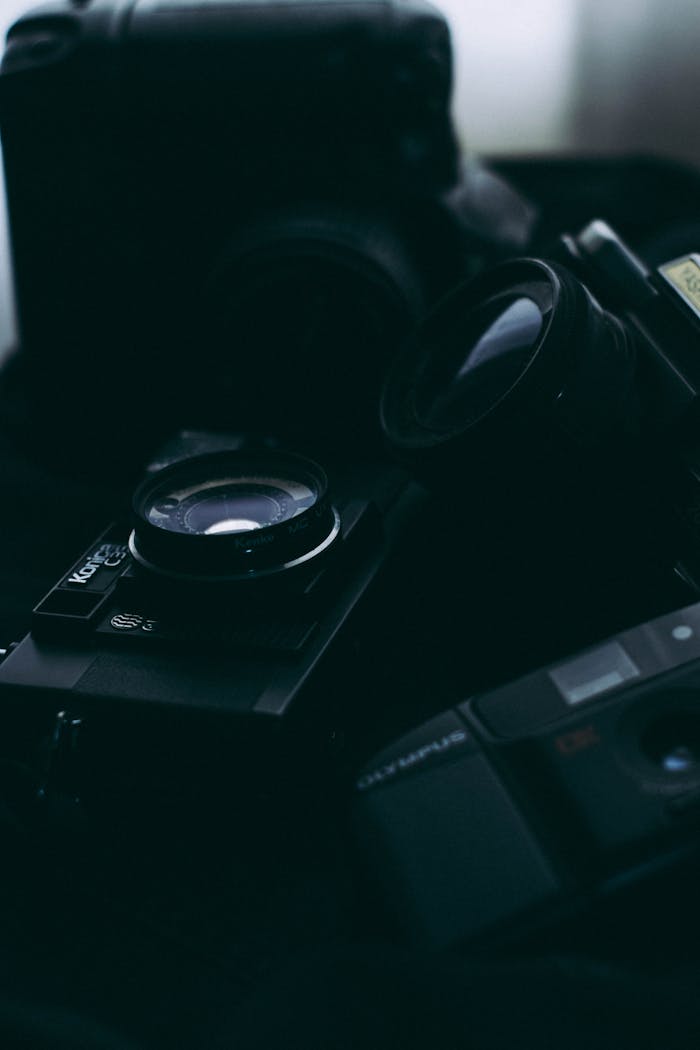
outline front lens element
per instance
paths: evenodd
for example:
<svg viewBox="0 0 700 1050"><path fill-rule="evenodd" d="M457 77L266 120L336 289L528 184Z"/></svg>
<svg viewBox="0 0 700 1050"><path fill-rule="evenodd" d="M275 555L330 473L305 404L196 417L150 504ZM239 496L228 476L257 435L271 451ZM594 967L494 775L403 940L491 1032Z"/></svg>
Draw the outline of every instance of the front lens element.
<svg viewBox="0 0 700 1050"><path fill-rule="evenodd" d="M483 416L504 397L517 381L533 356L543 327L544 318L539 306L531 298L506 296L488 302L474 312L466 329L455 332L450 352L435 354L415 388L415 411L417 419L423 426L437 430L448 430L469 425Z"/></svg>
<svg viewBox="0 0 700 1050"><path fill-rule="evenodd" d="M308 485L288 479L273 477L234 477L230 476L203 480L174 490L168 487L153 494L151 504L144 509L150 523L166 530L194 535L214 535L228 533L245 533L289 520L315 504L317 494Z"/></svg>
<svg viewBox="0 0 700 1050"><path fill-rule="evenodd" d="M658 769L666 774L679 776L698 773L700 769L700 712L684 710L665 714L653 722L642 735L641 744L643 753Z"/></svg>
<svg viewBox="0 0 700 1050"><path fill-rule="evenodd" d="M230 580L277 573L312 559L330 547L339 533L339 518L327 498L327 479L321 468L310 460L288 453L263 450L213 453L184 460L166 468L146 480L134 494L134 529L130 542L131 553L143 567L171 578L205 581Z"/></svg>

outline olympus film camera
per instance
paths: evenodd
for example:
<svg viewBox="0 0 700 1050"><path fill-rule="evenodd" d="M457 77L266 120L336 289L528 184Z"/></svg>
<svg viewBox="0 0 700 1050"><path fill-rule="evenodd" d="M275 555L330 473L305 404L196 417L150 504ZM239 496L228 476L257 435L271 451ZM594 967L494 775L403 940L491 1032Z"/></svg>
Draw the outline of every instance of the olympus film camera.
<svg viewBox="0 0 700 1050"><path fill-rule="evenodd" d="M460 157L449 112L452 56L445 17L422 0L266 3L244 0L213 4L148 0L61 1L27 12L9 30L0 74L1 122L22 354L35 410L59 420L64 446L93 428L98 456L138 454L185 424L208 429L287 433L293 445L308 432L341 442L350 428L357 443L376 431L375 403L385 365L427 306L485 256L525 244L535 213L504 181ZM116 421L129 411L129 428L105 426L106 413Z"/></svg>
<svg viewBox="0 0 700 1050"><path fill-rule="evenodd" d="M382 405L384 427L393 442L426 478L480 481L486 527L474 530L468 519L481 513L462 496L461 525L467 548L475 535L482 541L476 557L490 559L486 528L502 541L503 492L521 496L507 523L520 556L535 552L535 571L520 570L514 588L505 553L488 583L497 598L462 617L461 670L444 694L462 701L393 742L368 761L356 784L361 843L405 928L435 946L530 933L584 905L605 906L679 863L697 857L700 804L700 604L690 604L697 595L698 337L700 330L700 257L689 253L651 270L604 222L595 221L576 237L563 236L549 258L514 260L476 278L443 303L389 374ZM529 585L523 599L534 624L532 650L513 661L521 622L511 606L524 582ZM596 561L619 562L625 541L634 553L629 569L610 576ZM487 646L490 675L471 677L482 643ZM556 617L568 616L568 627L557 631L548 605L559 596ZM488 632L477 635L473 625L486 609ZM595 576L587 592L577 559ZM546 548L535 542L541 528Z"/></svg>

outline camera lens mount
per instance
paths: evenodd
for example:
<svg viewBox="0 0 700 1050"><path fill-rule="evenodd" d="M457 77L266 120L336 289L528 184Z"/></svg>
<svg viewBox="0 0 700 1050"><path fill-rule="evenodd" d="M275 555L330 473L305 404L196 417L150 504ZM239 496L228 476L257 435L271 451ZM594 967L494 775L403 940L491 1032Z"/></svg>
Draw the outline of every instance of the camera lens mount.
<svg viewBox="0 0 700 1050"><path fill-rule="evenodd" d="M157 471L137 488L133 498L134 527L128 544L133 557L142 567L165 577L196 582L227 582L273 575L310 561L330 548L340 533L340 519L328 498L328 485L325 473L315 462L294 454L265 450L261 451L224 451L193 457Z"/></svg>

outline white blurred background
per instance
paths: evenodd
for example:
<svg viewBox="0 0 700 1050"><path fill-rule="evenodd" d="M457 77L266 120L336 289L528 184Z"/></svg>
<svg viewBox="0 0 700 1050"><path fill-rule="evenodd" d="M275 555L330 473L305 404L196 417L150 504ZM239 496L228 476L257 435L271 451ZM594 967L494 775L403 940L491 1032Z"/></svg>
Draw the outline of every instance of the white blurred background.
<svg viewBox="0 0 700 1050"><path fill-rule="evenodd" d="M436 0L451 22L456 58L455 115L465 142L478 151L494 153L564 150L609 151L652 150L700 162L700 116L696 108L700 93L700 5L694 0Z"/></svg>
<svg viewBox="0 0 700 1050"><path fill-rule="evenodd" d="M700 119L697 102L700 97L700 5L697 0L436 0L451 22L456 60L454 112L464 146L488 154L576 151L600 152L655 151L700 163ZM5 214L0 206L0 348L13 330ZM31 1L0 0L0 27L6 27Z"/></svg>

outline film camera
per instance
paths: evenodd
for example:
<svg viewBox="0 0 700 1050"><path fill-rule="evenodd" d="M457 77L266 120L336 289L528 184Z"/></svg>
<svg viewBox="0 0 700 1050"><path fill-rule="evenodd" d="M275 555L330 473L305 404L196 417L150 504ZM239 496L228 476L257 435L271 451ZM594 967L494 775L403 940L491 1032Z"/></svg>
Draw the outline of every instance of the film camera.
<svg viewBox="0 0 700 1050"><path fill-rule="evenodd" d="M123 780L124 763L162 769L164 754L188 754L216 775L218 754L227 784L244 782L249 806L259 791L285 790L343 752L339 745L378 703L379 682L368 682L363 671L363 639L386 636L385 578L395 545L424 496L400 469L381 463L334 463L329 475L311 458L254 440L213 432L184 431L162 446L133 495L131 518L121 517L93 542L34 609L30 633L9 652L0 668L6 715L14 711L20 724L48 726L60 708L69 712L71 723L84 718L79 765L95 767L84 779L104 782L104 769L115 760L114 782ZM187 779L174 769L179 786Z"/></svg>
<svg viewBox="0 0 700 1050"><path fill-rule="evenodd" d="M482 274L446 299L390 373L383 396L383 425L392 442L429 477L481 481L482 512L501 543L505 534L497 515L522 497L506 523L520 559L535 551L535 570L489 577L497 598L488 605L489 631L474 646L471 617L462 617L461 678L451 692L463 701L392 743L368 762L357 784L361 835L403 921L415 935L438 945L531 932L583 904L602 903L683 860L695 859L700 798L700 703L698 689L700 604L689 604L697 594L697 342L700 313L700 257L690 253L651 269L604 223L596 220L576 237L562 237L548 259L519 259ZM510 607L524 581L535 645L512 673L512 642L519 620ZM580 556L591 573L586 538L594 545L594 561L620 562L627 542L637 563L620 576L596 573L592 599L574 565ZM492 679L474 693L467 680L485 638ZM549 601L562 598L556 615L565 616L568 599L574 634L550 629ZM479 537L478 557L489 557L483 531L472 530L462 502L461 525L467 548ZM649 547L666 552L665 584L659 561L648 557ZM657 505L651 520L645 512L649 487ZM638 577L654 581L645 598Z"/></svg>
<svg viewBox="0 0 700 1050"><path fill-rule="evenodd" d="M29 11L10 28L1 68L2 132L23 360L35 409L58 420L65 445L94 428L100 456L139 454L182 426L282 433L336 436L352 428L355 442L376 428L375 404L384 365L428 304L493 249L525 243L534 211L502 180L460 157L450 117L451 53L445 18L423 0L375 0L369 2L202 3L98 0L77 4L66 1ZM130 427L105 427L106 408L119 420L128 404Z"/></svg>

